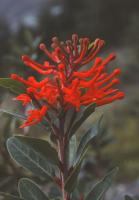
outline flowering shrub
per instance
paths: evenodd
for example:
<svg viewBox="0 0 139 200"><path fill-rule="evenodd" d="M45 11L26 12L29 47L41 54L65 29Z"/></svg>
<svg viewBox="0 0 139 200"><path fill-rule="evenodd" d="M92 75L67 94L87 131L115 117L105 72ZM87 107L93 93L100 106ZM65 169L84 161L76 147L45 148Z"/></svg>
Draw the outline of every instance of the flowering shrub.
<svg viewBox="0 0 139 200"><path fill-rule="evenodd" d="M42 64L36 62L26 55L22 56L23 63L37 72L41 75L42 79L38 81L35 77L31 76L25 79L16 74L12 74L10 79L3 80L3 86L7 87L18 95L14 99L22 102L23 106L32 105L32 109L28 110L25 122L20 127L22 128L38 124L50 129L50 141L28 137L20 136L15 136L8 139L7 144L8 151L13 159L20 165L29 170L38 177L52 181L59 189L61 195L53 197L55 199L72 200L99 200L103 198L104 194L109 187L116 172L117 168L112 169L103 179L85 194L78 193L78 177L82 163L90 143L99 132L100 126L100 120L89 129L81 138L77 146L76 137L76 132L86 119L94 112L96 107L108 104L124 97L124 93L115 87L119 82L118 75L122 72L118 67L109 74L107 68L110 62L115 59L115 54L111 54L106 58L96 57L104 44L103 40L97 39L93 42L90 42L89 38L83 38L79 39L77 34L73 34L72 39L62 43L58 38L54 37L51 46L53 50L50 52L44 44L40 44L40 48L47 56L50 62L46 61ZM19 191L20 197L13 197L15 198L28 200L39 199L45 200L50 199L49 194L44 194L34 182L26 178L22 178L19 182ZM87 64L91 65L88 69L84 68Z"/></svg>
<svg viewBox="0 0 139 200"><path fill-rule="evenodd" d="M28 112L28 119L21 127L29 126L37 123L41 122L44 116L48 119L47 111L55 111L57 114L62 108L65 112L69 109L73 107L79 112L81 106L86 106L94 103L99 106L110 103L116 99L120 99L124 97L124 93L112 87L120 82L115 77L121 73L121 70L118 68L114 70L111 74L108 74L106 68L110 61L111 61L115 58L115 54L111 54L104 60L98 56L89 70L85 70L79 71L84 65L92 61L104 45L104 41L96 38L95 43L91 44L88 38L83 38L79 40L77 35L72 35L72 41L61 42L56 38L51 39L53 40L52 46L54 50L50 53L44 44L40 44L40 49L44 51L47 56L52 60L52 64L45 62L42 64L37 63L31 59L27 55L21 57L23 61L27 66L32 68L41 74L45 76L43 80L38 81L33 77L31 76L26 80L16 74L12 74L11 78L20 82L24 84L26 88L25 93L20 95L15 98L20 101L25 105L30 104L34 99L39 104L37 109L32 110ZM90 43L91 45L89 49Z"/></svg>

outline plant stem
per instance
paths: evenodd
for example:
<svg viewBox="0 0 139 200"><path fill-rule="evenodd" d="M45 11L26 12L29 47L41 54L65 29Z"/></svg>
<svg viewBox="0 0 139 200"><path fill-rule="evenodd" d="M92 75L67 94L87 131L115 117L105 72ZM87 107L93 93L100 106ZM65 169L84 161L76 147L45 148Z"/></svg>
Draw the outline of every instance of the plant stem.
<svg viewBox="0 0 139 200"><path fill-rule="evenodd" d="M65 114L63 117L59 119L60 130L61 134L60 132L60 137L58 142L58 146L59 156L62 166L62 169L60 171L61 185L62 199L65 200L70 200L70 196L65 190L65 183L68 173L68 161L67 163L68 157L68 144L66 136L64 132Z"/></svg>
<svg viewBox="0 0 139 200"><path fill-rule="evenodd" d="M62 165L62 169L60 173L61 175L61 187L63 200L70 200L70 196L69 195L65 190L65 183L67 176L68 172L67 157L67 146L64 139L63 139L61 144L60 142L60 157Z"/></svg>

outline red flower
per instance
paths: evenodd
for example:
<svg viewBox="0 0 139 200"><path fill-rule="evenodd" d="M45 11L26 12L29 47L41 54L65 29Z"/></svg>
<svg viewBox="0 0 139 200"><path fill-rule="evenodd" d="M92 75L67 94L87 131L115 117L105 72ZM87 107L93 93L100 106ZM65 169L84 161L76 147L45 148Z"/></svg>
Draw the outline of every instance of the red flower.
<svg viewBox="0 0 139 200"><path fill-rule="evenodd" d="M26 94L22 94L13 99L16 100L21 101L24 106L30 103L31 102L31 98Z"/></svg>
<svg viewBox="0 0 139 200"><path fill-rule="evenodd" d="M42 106L42 108L40 109L29 110L28 113L28 117L24 124L21 125L20 128L24 128L24 127L33 125L41 122L46 113L47 109L47 107L46 106Z"/></svg>
<svg viewBox="0 0 139 200"><path fill-rule="evenodd" d="M72 39L65 42L60 42L56 37L52 39L52 52L48 51L48 50L44 44L40 44L40 49L52 60L52 64L46 61L42 64L37 63L27 56L26 55L22 57L24 64L31 68L35 70L39 73L45 76L42 81L37 81L34 77L30 77L26 80L16 74L12 74L11 78L23 83L26 87L26 94L22 94L17 97L16 96L16 100L22 101L24 106L32 101L37 101L44 109L46 104L48 110L54 109L55 110L59 110L62 108L68 109L70 105L71 106L75 107L78 112L81 106L85 106L95 102L97 106L99 106L110 103L116 100L120 99L124 97L124 93L115 88L115 85L119 84L117 77L121 72L120 68L114 69L112 73L108 74L107 70L107 66L111 61L115 59L115 54L110 54L107 58L103 59L96 56L104 45L104 40L97 39L92 43L88 38L84 38L78 39L78 35L72 35ZM40 115L40 111L36 110L34 111L30 111L28 120L22 127L36 123L40 122L44 114ZM86 70L82 70L80 68L94 60L95 59L93 64L90 69Z"/></svg>

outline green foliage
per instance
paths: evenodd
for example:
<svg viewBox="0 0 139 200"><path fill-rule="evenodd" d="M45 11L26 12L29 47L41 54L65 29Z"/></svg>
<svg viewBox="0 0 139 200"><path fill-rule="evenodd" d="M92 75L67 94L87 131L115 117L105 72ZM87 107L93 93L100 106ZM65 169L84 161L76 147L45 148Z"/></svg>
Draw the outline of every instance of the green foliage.
<svg viewBox="0 0 139 200"><path fill-rule="evenodd" d="M7 143L7 147L11 157L20 165L27 169L31 171L34 175L47 180L47 181L51 181L55 183L56 172L60 167L60 163L57 152L53 146L47 141L41 139L19 136L15 136L8 139ZM102 117L94 124L93 124L92 128L88 130L86 134L83 135L77 147L77 140L76 135L72 136L69 143L69 163L70 169L67 178L65 182L65 191L72 194L78 185L78 178L84 158L88 149L89 145L92 144L92 141L95 141L97 136L100 135L100 124ZM26 178L24 178L19 180L19 188L20 198L27 200L40 199L44 199L49 200L49 195L47 197L34 182ZM85 200L92 200L92 195L94 200L101 200L107 190L110 186L115 175L117 171L117 168L115 168L107 174L100 182L96 184L90 192L86 195ZM85 111L84 120L90 113L90 111L88 115L88 111ZM17 198L19 197L14 197Z"/></svg>
<svg viewBox="0 0 139 200"><path fill-rule="evenodd" d="M25 137L15 136L16 137L9 138L7 142L7 147L10 154L13 159L17 162L24 167L29 170L37 176L39 176L53 180L53 173L54 173L52 164L58 164L58 160L56 151L52 148L50 144L46 141L39 139Z"/></svg>
<svg viewBox="0 0 139 200"><path fill-rule="evenodd" d="M14 117L18 119L21 119L26 120L27 117L24 115L19 114L11 111L9 111L5 109L0 109L0 112L5 113L10 116Z"/></svg>
<svg viewBox="0 0 139 200"><path fill-rule="evenodd" d="M59 162L58 156L56 150L52 147L48 141L40 139L33 138L20 136L15 136L14 138L18 139L21 142L25 144L36 151L37 152L41 155L45 157L51 164L58 166Z"/></svg>
<svg viewBox="0 0 139 200"><path fill-rule="evenodd" d="M78 176L80 172L82 162L86 153L86 150L83 155L82 153L82 155L76 164L72 169L66 181L65 186L65 190L71 193L75 188L76 184L77 186Z"/></svg>
<svg viewBox="0 0 139 200"><path fill-rule="evenodd" d="M15 94L17 94L17 95L25 92L25 88L23 84L17 81L10 78L0 78L0 87L3 87L9 89L9 91L10 91Z"/></svg>
<svg viewBox="0 0 139 200"><path fill-rule="evenodd" d="M95 110L96 104L92 104L90 105L86 108L84 110L81 114L81 117L76 121L75 122L72 127L70 133L70 137L75 134L75 133L82 124Z"/></svg>
<svg viewBox="0 0 139 200"><path fill-rule="evenodd" d="M86 134L84 134L80 141L77 151L76 156L76 161L74 162L79 162L77 161L81 159L80 158L84 152L85 152L88 147L88 146L91 142L94 137L97 136L98 132L99 134L99 130L101 118L100 119L97 123L94 124L90 130L88 130Z"/></svg>
<svg viewBox="0 0 139 200"><path fill-rule="evenodd" d="M1 192L0 193L0 197L4 198L4 200L23 200L23 199L17 196L12 195L7 193Z"/></svg>
<svg viewBox="0 0 139 200"><path fill-rule="evenodd" d="M76 135L73 135L70 140L69 145L69 166L72 166L74 162L76 154L77 148L77 139Z"/></svg>
<svg viewBox="0 0 139 200"><path fill-rule="evenodd" d="M76 143L74 143L74 148L73 146L70 148L75 149L77 149L76 153L76 155L74 151L74 158L75 156L73 167L73 169L72 169L70 174L67 180L66 181L65 188L68 192L72 192L75 187L77 183L78 176L80 171L81 165L85 155L88 149L88 147L94 137L98 134L99 130L100 120L95 124L94 124L92 128L82 137L80 142L78 148L76 147ZM86 116L88 115L88 111L86 111L84 116ZM71 138L72 140L75 138Z"/></svg>
<svg viewBox="0 0 139 200"><path fill-rule="evenodd" d="M37 200L35 199L42 200L49 200L49 199L41 190L36 183L35 184L32 180L25 178L23 178L19 180L18 188L19 188L20 197L26 200Z"/></svg>
<svg viewBox="0 0 139 200"><path fill-rule="evenodd" d="M97 183L95 187L89 192L85 198L85 200L101 200L105 193L111 185L112 183L112 181L115 176L117 172L118 168L115 168L109 172L99 183Z"/></svg>

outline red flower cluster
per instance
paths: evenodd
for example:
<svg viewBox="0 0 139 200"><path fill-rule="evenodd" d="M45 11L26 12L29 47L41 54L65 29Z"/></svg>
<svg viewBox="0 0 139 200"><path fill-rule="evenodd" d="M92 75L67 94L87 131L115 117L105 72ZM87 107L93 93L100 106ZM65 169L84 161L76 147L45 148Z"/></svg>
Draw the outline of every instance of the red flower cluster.
<svg viewBox="0 0 139 200"><path fill-rule="evenodd" d="M124 93L112 87L119 83L119 79L115 78L122 72L118 67L112 73L108 74L107 69L107 65L115 58L115 54L110 54L107 58L103 59L100 57L96 57L96 56L103 46L105 41L97 39L92 43L88 38L84 38L78 39L78 35L72 35L72 39L65 42L60 42L55 36L52 40L52 45L53 50L52 52L48 51L48 50L44 44L41 44L40 47L49 58L52 64L48 62L44 62L42 65L34 61L27 56L26 55L22 57L24 64L31 68L35 70L39 73L45 76L42 81L37 81L34 77L30 77L26 80L16 74L12 74L11 77L13 79L23 83L26 87L26 93L20 95L15 99L21 101L25 105L26 105L34 100L38 102L40 106L38 110L37 109L29 111L27 121L21 126L23 127L35 124L41 121L46 114L47 110L53 109L58 111L61 107L67 109L71 106L75 107L78 112L81 106L86 106L95 102L97 106L99 106L110 103L116 100L124 97ZM83 66L89 63L94 60L94 61L90 69L80 70Z"/></svg>

